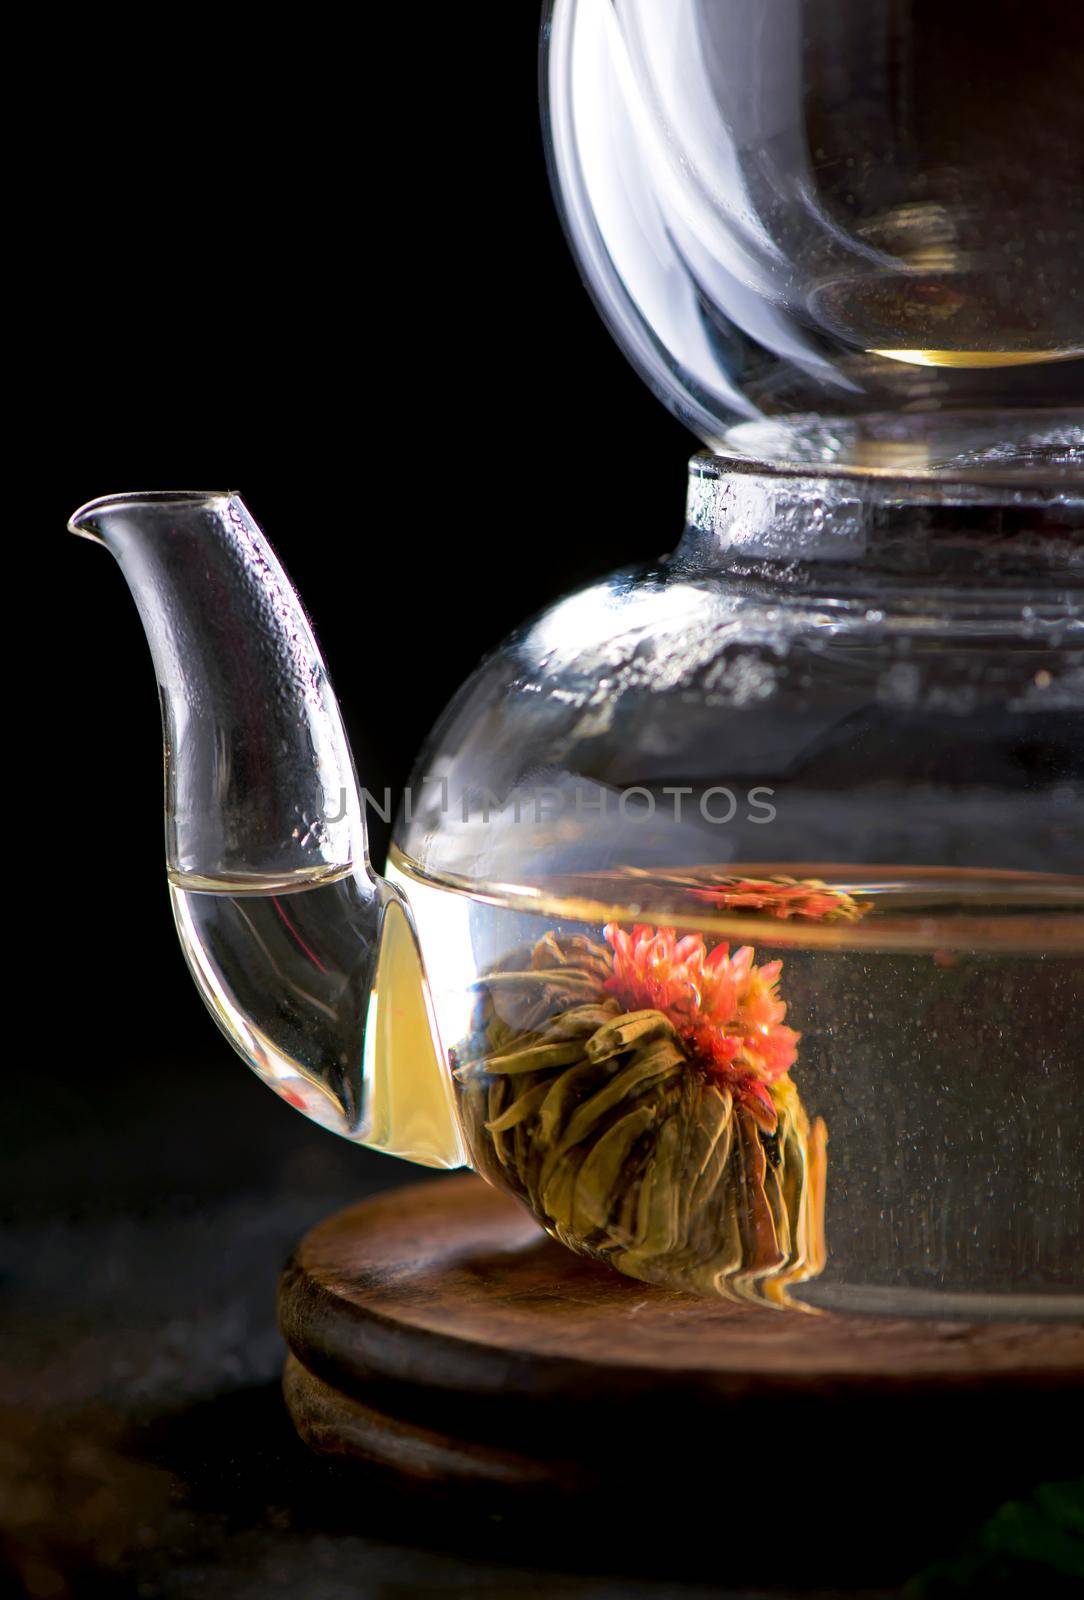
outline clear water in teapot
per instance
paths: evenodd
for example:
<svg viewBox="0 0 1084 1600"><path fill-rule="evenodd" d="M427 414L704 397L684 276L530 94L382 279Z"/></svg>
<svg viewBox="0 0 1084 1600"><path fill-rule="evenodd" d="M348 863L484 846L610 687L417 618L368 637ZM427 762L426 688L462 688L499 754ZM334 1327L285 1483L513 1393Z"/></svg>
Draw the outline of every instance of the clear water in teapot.
<svg viewBox="0 0 1084 1600"><path fill-rule="evenodd" d="M890 1312L1079 1315L1084 1305L1084 1197L1079 1157L1084 1137L1084 879L1055 876L752 866L621 872L554 880L528 890L436 881L394 852L389 874L410 900L424 947L430 991L473 1165L528 1204L553 1235L642 1279L753 1300ZM625 1023L654 1009L660 1023Z"/></svg>

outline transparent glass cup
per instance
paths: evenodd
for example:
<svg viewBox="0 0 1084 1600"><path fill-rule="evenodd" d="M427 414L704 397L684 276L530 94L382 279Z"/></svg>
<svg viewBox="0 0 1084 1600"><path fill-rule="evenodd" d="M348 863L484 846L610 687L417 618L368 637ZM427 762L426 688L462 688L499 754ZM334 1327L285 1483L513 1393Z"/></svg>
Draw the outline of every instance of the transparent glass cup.
<svg viewBox="0 0 1084 1600"><path fill-rule="evenodd" d="M733 428L745 421L816 413L849 418L884 412L922 418L932 428L946 409L995 414L1006 409L1080 404L1084 386L1084 13L1057 0L942 5L926 0L772 0L552 0L547 9L545 105L554 181L573 249L602 315L662 400L713 446L743 447Z"/></svg>

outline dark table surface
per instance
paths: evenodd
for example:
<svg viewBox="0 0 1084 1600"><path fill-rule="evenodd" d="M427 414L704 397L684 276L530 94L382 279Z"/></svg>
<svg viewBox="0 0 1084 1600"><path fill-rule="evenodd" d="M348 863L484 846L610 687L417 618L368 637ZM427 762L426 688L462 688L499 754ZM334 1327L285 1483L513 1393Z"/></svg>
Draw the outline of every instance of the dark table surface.
<svg viewBox="0 0 1084 1600"><path fill-rule="evenodd" d="M92 1059L81 1076L35 1082L11 1128L0 1197L5 1204L0 1547L11 1591L56 1600L72 1595L249 1597L283 1593L309 1600L428 1594L636 1596L719 1594L718 1585L608 1574L606 1550L584 1553L582 1574L552 1566L548 1549L519 1548L480 1510L474 1526L444 1524L432 1507L378 1499L307 1453L293 1433L278 1387L284 1350L274 1322L277 1274L299 1234L328 1212L391 1184L425 1178L420 1170L348 1145L307 1124L268 1095L210 1035L205 1061L157 1061L153 1083Z"/></svg>
<svg viewBox="0 0 1084 1600"><path fill-rule="evenodd" d="M548 1528L508 1535L483 1507L451 1523L432 1505L383 1496L307 1454L293 1433L278 1389L283 1350L273 1314L277 1274L293 1243L315 1220L369 1192L424 1176L419 1170L357 1149L302 1122L250 1078L211 1034L203 1058L160 1059L142 1079L130 1058L120 1065L88 1059L83 1072L53 1080L43 1069L11 1117L0 1194L6 1215L0 1465L0 1547L12 1593L56 1600L78 1595L259 1597L281 1593L316 1600L363 1596L568 1595L600 1600L747 1594L726 1587L726 1573L665 1571L645 1573L634 1559L637 1508L630 1508L630 1529L601 1528L594 1546L561 1551ZM995 1593L993 1568L970 1562L931 1592ZM1007 1582L1030 1570L1010 1560ZM846 1517L826 1537L846 1538ZM766 1554L764 1591L770 1591L770 1553ZM1048 1572L1043 1593L1060 1592Z"/></svg>

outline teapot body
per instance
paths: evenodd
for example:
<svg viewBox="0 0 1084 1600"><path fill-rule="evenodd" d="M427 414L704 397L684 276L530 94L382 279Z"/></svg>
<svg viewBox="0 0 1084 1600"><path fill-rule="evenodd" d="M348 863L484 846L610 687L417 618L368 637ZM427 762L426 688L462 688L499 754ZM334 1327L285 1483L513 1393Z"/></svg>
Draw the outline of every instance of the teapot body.
<svg viewBox="0 0 1084 1600"><path fill-rule="evenodd" d="M638 1277L760 1300L873 1310L1080 1313L1080 1010L1084 993L1084 561L1078 488L1025 482L1058 446L1048 437L1020 445L1011 489L973 464L958 477L897 480L841 468L817 477L708 456L692 462L686 531L674 556L652 568L621 572L566 599L517 632L456 696L421 757L393 841L388 875L411 905L469 1160L528 1204L554 1235ZM664 1019L658 1035L636 1033L646 1013Z"/></svg>
<svg viewBox="0 0 1084 1600"><path fill-rule="evenodd" d="M1084 1005L1084 498L1072 458L1072 425L1052 416L1025 424L998 458L962 447L954 473L874 471L842 452L819 471L714 455L693 459L685 532L670 559L589 585L518 630L456 695L418 761L383 877L367 861L362 800L324 663L284 571L235 495L115 496L82 509L72 525L112 549L136 594L163 692L167 871L182 948L214 1019L246 1062L288 1102L346 1138L435 1166L468 1164L521 1200L556 1238L641 1280L768 1305L1027 1315L1080 1315L1081 1120L1079 1019Z"/></svg>

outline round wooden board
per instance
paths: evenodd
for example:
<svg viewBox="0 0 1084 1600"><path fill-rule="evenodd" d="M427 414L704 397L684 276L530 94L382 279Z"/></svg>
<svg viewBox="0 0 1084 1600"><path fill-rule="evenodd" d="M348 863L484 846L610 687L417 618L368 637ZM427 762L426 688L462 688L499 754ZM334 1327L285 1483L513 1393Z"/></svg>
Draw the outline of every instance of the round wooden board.
<svg viewBox="0 0 1084 1600"><path fill-rule="evenodd" d="M359 1464L386 1483L478 1498L505 1510L558 1507L563 1517L628 1518L645 1548L679 1517L686 1538L719 1536L720 1516L740 1508L742 1536L756 1550L786 1531L791 1554L821 1537L825 1519L847 1517L855 1548L882 1545L905 1516L927 1536L1036 1483L1077 1472L1084 1407L1084 1327L1077 1324L969 1323L760 1311L643 1285L570 1253L547 1238L523 1209L473 1176L454 1176L387 1193L327 1219L304 1238L282 1275L279 1319L290 1350L284 1388L295 1425L314 1450Z"/></svg>

